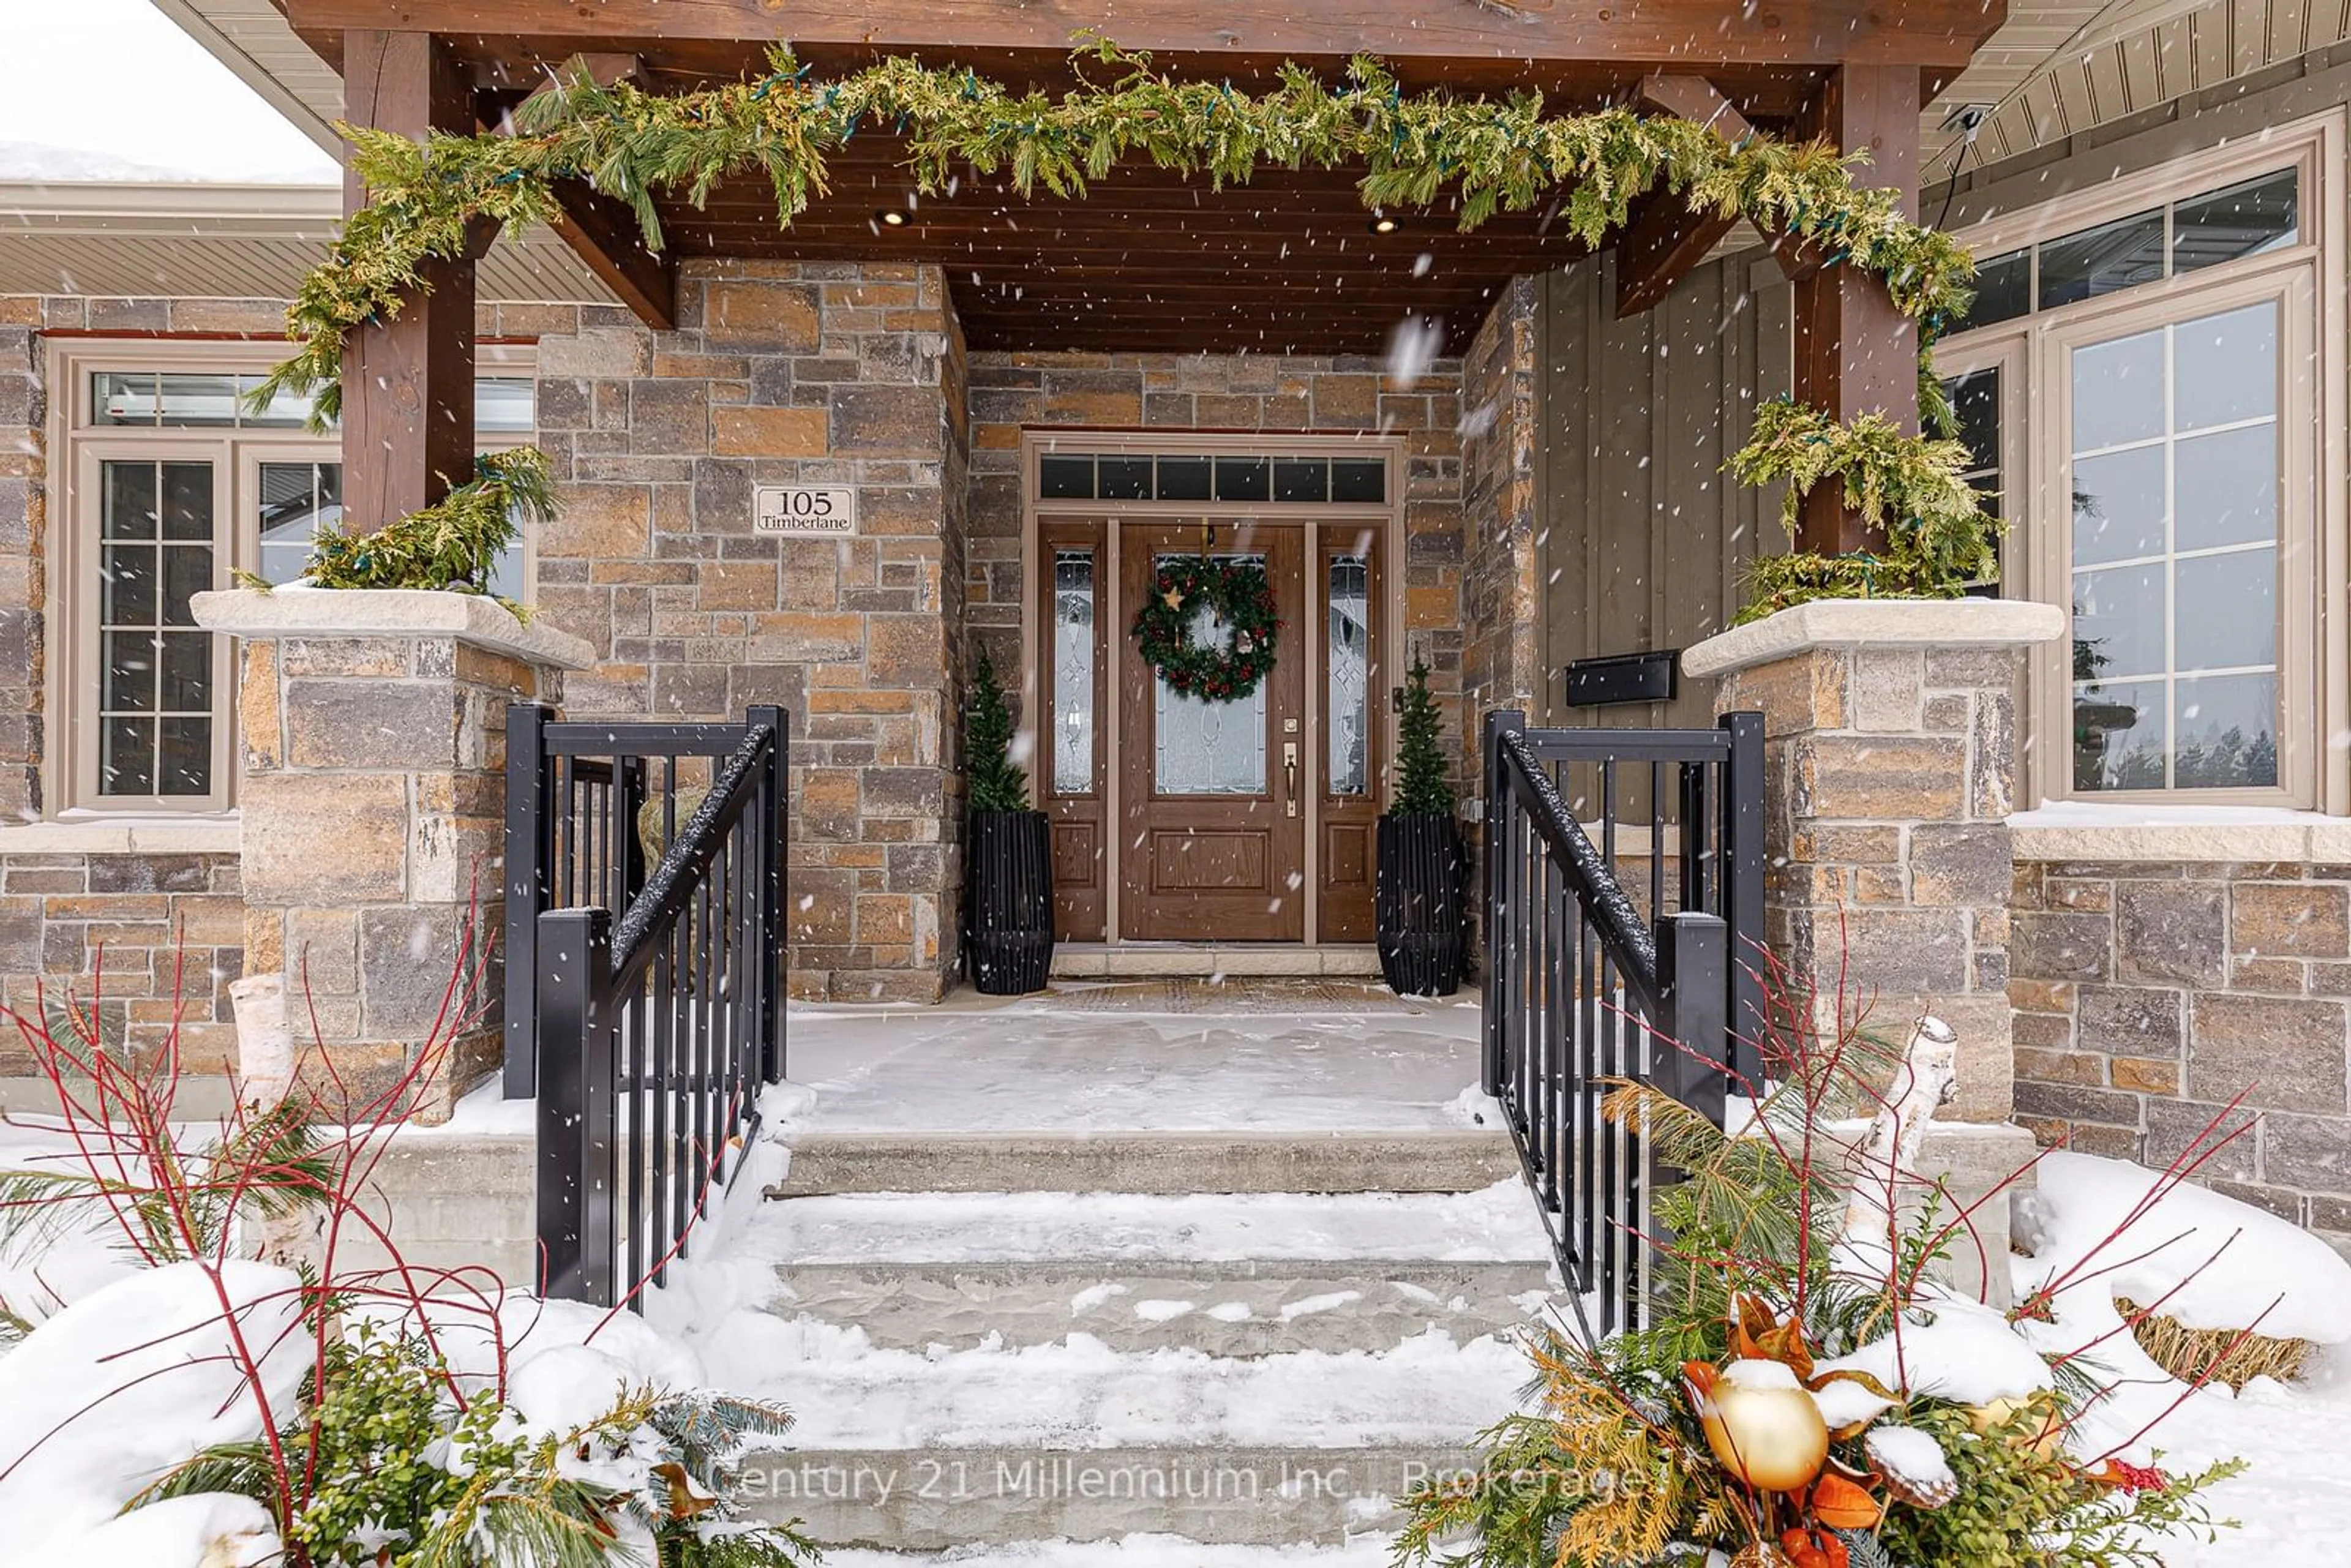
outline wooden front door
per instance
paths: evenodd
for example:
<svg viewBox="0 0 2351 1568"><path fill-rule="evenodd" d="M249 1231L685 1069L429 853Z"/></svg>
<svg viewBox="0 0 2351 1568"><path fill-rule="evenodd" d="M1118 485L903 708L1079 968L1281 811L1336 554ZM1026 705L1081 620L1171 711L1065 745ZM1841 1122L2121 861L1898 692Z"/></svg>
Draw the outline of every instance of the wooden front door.
<svg viewBox="0 0 2351 1568"><path fill-rule="evenodd" d="M1282 622L1274 669L1249 698L1222 703L1199 701L1171 691L1144 663L1133 636L1119 637L1122 736L1121 930L1132 939L1200 941L1302 941L1308 899L1304 859L1310 741L1305 721L1305 672L1311 662L1309 639L1319 619L1305 612L1302 531L1294 528L1224 524L1212 529L1208 554L1257 559L1266 570ZM1199 524L1130 523L1121 537L1120 628L1130 627L1163 559L1201 554L1204 533Z"/></svg>

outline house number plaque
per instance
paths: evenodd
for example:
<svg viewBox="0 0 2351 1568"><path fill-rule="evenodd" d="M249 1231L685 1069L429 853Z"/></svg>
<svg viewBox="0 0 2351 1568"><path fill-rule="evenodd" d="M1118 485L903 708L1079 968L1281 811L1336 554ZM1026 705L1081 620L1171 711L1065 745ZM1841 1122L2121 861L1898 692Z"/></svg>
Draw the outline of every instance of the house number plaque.
<svg viewBox="0 0 2351 1568"><path fill-rule="evenodd" d="M754 487L754 531L762 534L814 537L851 536L856 533L855 488L848 486L761 486Z"/></svg>

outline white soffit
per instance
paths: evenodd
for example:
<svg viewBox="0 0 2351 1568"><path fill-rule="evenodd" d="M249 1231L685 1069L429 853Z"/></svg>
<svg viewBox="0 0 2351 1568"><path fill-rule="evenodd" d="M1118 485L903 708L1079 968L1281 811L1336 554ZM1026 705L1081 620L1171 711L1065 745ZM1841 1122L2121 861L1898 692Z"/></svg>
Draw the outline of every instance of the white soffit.
<svg viewBox="0 0 2351 1568"><path fill-rule="evenodd" d="M340 158L342 149L332 125L344 112L340 78L298 37L273 0L152 0L161 11L326 151Z"/></svg>
<svg viewBox="0 0 2351 1568"><path fill-rule="evenodd" d="M1950 108L1969 102L1995 105L1969 163L1992 163L2351 39L2351 0L2127 0L2067 5L2012 0L2008 19L1926 116L1928 163L1921 183L1930 190L1949 179L1961 150L1959 141L1938 127Z"/></svg>
<svg viewBox="0 0 2351 1568"><path fill-rule="evenodd" d="M62 295L105 298L285 298L323 257L341 216L340 186L109 183L0 183L0 295ZM559 236L534 229L517 240L502 235L480 266L480 298L494 302L611 303L613 298Z"/></svg>

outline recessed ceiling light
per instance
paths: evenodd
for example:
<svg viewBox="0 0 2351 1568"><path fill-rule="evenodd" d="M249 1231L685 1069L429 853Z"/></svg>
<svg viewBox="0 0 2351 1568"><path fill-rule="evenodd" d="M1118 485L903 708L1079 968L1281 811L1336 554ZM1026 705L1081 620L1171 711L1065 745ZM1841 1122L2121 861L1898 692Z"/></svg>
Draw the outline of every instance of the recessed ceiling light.
<svg viewBox="0 0 2351 1568"><path fill-rule="evenodd" d="M887 227L903 227L910 222L910 214L902 209L883 209L876 214L877 222Z"/></svg>
<svg viewBox="0 0 2351 1568"><path fill-rule="evenodd" d="M1400 226L1398 220L1384 214L1377 214L1370 221L1369 229L1376 235L1387 235L1396 232Z"/></svg>

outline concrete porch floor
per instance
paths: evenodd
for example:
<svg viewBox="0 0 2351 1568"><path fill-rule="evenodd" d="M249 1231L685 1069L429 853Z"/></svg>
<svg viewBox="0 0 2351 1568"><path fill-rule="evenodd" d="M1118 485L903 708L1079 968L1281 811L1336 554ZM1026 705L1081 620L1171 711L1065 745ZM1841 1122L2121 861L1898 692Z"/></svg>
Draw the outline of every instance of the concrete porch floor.
<svg viewBox="0 0 2351 1568"><path fill-rule="evenodd" d="M786 1123L789 1134L861 1133L1142 1133L1453 1132L1496 1124L1477 1088L1479 1012L1474 992L1444 998L1399 998L1383 988L1343 979L1232 979L1217 984L1189 978L1061 987L1040 997L999 1000L960 992L944 1006L923 1009L794 1008L789 1019L787 1080L811 1092Z"/></svg>

